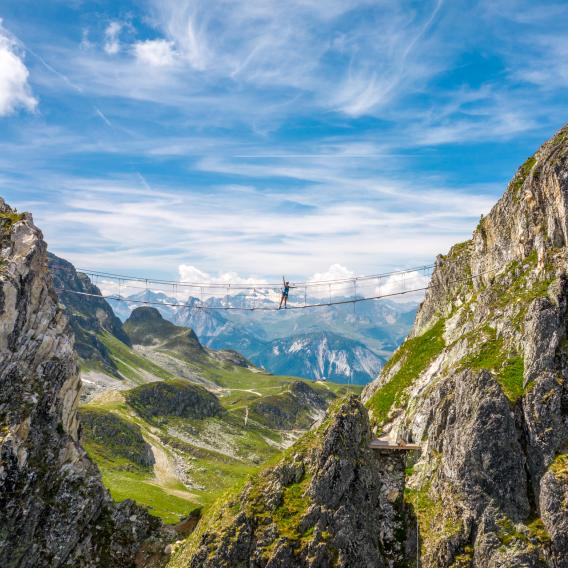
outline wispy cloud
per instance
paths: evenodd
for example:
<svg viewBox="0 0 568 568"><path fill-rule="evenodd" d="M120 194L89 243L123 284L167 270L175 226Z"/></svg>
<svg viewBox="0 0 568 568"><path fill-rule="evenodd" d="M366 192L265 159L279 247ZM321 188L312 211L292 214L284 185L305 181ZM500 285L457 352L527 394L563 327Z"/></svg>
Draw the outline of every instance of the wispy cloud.
<svg viewBox="0 0 568 568"><path fill-rule="evenodd" d="M81 265L177 277L179 266L194 267L214 280L231 275L305 279L306 275L344 270L361 274L423 263L465 237L497 198L517 165L566 118L566 41L562 23L567 7L547 0L536 11L527 0L402 2L278 0L152 0L136 4L119 1L109 8L88 0L74 4L62 20L50 5L40 19L30 7L4 10L20 41L4 32L0 52L12 62L0 72L17 73L20 90L5 98L0 141L0 190L20 207L32 207L53 249ZM41 98L41 113L16 113L17 109L33 110Z"/></svg>
<svg viewBox="0 0 568 568"><path fill-rule="evenodd" d="M109 23L105 31L104 51L110 55L114 55L118 53L121 49L120 38L120 33L123 27L122 22L114 21Z"/></svg>

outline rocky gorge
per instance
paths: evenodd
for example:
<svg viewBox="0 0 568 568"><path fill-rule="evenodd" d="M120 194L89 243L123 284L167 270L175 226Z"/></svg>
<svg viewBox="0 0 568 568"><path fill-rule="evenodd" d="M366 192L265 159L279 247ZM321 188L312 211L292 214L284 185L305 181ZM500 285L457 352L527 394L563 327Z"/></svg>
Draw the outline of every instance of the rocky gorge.
<svg viewBox="0 0 568 568"><path fill-rule="evenodd" d="M370 422L354 400L340 408L318 432L311 453L298 444L279 464L261 473L221 510L211 514L171 559L172 566L321 567L325 566L526 567L568 567L568 397L567 328L568 288L566 258L568 238L568 127L564 127L521 166L501 199L477 227L471 240L455 245L446 256L438 256L433 277L410 336L389 361L378 379L365 388L362 399L369 412ZM390 455L370 456L366 447L371 432L395 444L402 441L420 443L422 451L405 462ZM334 434L343 424L345 429L338 438ZM389 500L380 499L385 487Z"/></svg>
<svg viewBox="0 0 568 568"><path fill-rule="evenodd" d="M77 410L79 382L72 335L48 275L46 245L31 218L0 204L2 263L0 274L0 565L5 566L169 566L175 568L325 568L373 568L402 566L500 568L568 567L568 214L568 129L566 125L520 167L500 200L474 230L472 237L437 258L434 274L410 335L360 397L338 398L320 423L236 488L227 491L205 514L191 535L169 546L175 535L144 510L130 502L114 505L102 483L100 474L81 448ZM409 442L420 445L420 452L373 450L368 445L374 436L394 444ZM298 401L312 395L302 385L291 392Z"/></svg>

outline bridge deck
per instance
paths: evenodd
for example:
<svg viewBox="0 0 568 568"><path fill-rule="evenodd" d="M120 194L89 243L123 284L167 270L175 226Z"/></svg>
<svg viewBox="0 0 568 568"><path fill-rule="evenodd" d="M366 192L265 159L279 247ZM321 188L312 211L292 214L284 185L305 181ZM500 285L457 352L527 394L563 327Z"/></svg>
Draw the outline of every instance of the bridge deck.
<svg viewBox="0 0 568 568"><path fill-rule="evenodd" d="M421 446L418 444L407 443L403 442L399 443L394 443L387 440L373 439L369 444L369 448L378 450L397 451L412 451L421 450Z"/></svg>

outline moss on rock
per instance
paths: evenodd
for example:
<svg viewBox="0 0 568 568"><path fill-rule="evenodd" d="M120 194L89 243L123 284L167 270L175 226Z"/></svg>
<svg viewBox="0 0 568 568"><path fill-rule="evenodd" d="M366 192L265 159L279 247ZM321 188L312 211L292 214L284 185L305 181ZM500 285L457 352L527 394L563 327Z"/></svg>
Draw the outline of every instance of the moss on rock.
<svg viewBox="0 0 568 568"><path fill-rule="evenodd" d="M161 417L170 417L193 418L198 419L221 415L224 411L219 401L215 395L204 388L181 380L168 380L168 381L149 383L135 388L127 392L125 396L128 404L147 420L151 420Z"/></svg>
<svg viewBox="0 0 568 568"><path fill-rule="evenodd" d="M386 421L392 408L401 406L406 403L408 396L407 390L432 361L436 357L441 353L445 346L445 342L443 337L445 321L441 319L421 336L410 338L399 348L385 366L382 376L386 377L395 366L400 365L398 369L387 382L377 389L371 398L367 401L366 406L370 409L375 425L381 425Z"/></svg>

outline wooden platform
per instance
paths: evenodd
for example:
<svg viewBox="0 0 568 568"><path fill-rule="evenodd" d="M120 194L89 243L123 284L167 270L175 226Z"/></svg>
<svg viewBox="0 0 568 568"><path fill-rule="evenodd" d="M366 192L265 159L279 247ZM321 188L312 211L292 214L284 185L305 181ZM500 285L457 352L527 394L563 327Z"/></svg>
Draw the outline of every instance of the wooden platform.
<svg viewBox="0 0 568 568"><path fill-rule="evenodd" d="M419 444L405 443L401 443L397 444L386 440L377 439L373 439L369 444L369 448L377 450L398 451L417 451L421 450L421 446Z"/></svg>

